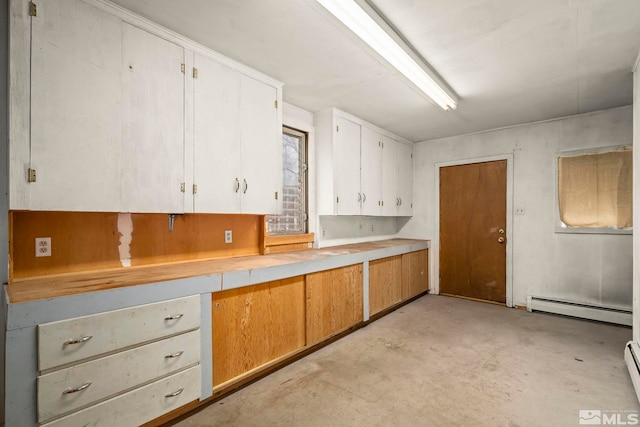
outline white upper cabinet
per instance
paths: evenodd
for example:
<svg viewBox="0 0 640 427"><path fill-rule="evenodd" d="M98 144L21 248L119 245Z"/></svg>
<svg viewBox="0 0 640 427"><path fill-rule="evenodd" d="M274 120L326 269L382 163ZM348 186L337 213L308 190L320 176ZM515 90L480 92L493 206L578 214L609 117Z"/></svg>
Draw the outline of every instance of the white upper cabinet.
<svg viewBox="0 0 640 427"><path fill-rule="evenodd" d="M360 177L361 205L361 215L375 216L380 215L382 211L383 188L382 183L383 179L382 170L382 156L383 136L367 127L362 127L361 136Z"/></svg>
<svg viewBox="0 0 640 427"><path fill-rule="evenodd" d="M412 163L410 143L384 130L339 110L331 109L315 114L316 144L317 195L317 207L319 215L411 216L412 212Z"/></svg>
<svg viewBox="0 0 640 427"><path fill-rule="evenodd" d="M120 190L121 162L121 101L122 32L120 19L96 7L74 0L38 1L38 16L32 18L31 127L30 166L36 173L35 182L27 183L28 158L24 163L11 165L25 171L11 184L11 191L23 192L22 203L11 205L12 209L100 211L118 210L122 208ZM25 151L12 149L12 155ZM29 146L29 140L19 142ZM24 115L28 118L28 104Z"/></svg>
<svg viewBox="0 0 640 427"><path fill-rule="evenodd" d="M123 26L123 131L123 161L122 188L124 199L124 210L130 212L156 212L179 213L184 211L184 155L184 83L185 75L182 70L184 59L184 48L126 23Z"/></svg>
<svg viewBox="0 0 640 427"><path fill-rule="evenodd" d="M259 214L277 214L281 212L282 190L283 186L282 175L283 154L282 131L281 120L278 120L278 96L277 89L246 75L242 75L240 83L240 118L241 176L242 180L241 191L241 212Z"/></svg>
<svg viewBox="0 0 640 427"><path fill-rule="evenodd" d="M282 198L282 142L281 83L107 2L76 0L56 0L36 1L37 14L30 16L29 0L11 0L10 5L10 125L10 209L35 210L143 212L173 213L191 212L271 214L279 212Z"/></svg>
<svg viewBox="0 0 640 427"><path fill-rule="evenodd" d="M225 213L240 212L241 165L240 164L240 73L212 59L196 54L193 66L198 70L198 78L194 79L194 177L193 181L197 188L194 197L194 212L216 212Z"/></svg>
<svg viewBox="0 0 640 427"><path fill-rule="evenodd" d="M383 187L384 201L382 214L386 216L412 216L413 179L412 174L413 170L412 161L412 146L385 136L383 138Z"/></svg>
<svg viewBox="0 0 640 427"><path fill-rule="evenodd" d="M211 59L196 54L193 62L198 75L194 80L194 179L194 212L278 214L281 201L282 175L282 154L281 123L278 112L278 89L241 73Z"/></svg>

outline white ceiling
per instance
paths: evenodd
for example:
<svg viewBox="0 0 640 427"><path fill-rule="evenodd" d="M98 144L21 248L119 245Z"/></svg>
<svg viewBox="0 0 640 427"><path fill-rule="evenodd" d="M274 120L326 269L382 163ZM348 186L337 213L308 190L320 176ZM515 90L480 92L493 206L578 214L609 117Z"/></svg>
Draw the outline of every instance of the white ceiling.
<svg viewBox="0 0 640 427"><path fill-rule="evenodd" d="M416 93L402 78L368 50L349 32L312 0L112 0L118 4L217 51L284 82L284 101L312 112L337 107L413 141L419 141L583 113L632 103L632 68L640 48L640 0L372 0L374 4L460 97L458 110L446 112Z"/></svg>

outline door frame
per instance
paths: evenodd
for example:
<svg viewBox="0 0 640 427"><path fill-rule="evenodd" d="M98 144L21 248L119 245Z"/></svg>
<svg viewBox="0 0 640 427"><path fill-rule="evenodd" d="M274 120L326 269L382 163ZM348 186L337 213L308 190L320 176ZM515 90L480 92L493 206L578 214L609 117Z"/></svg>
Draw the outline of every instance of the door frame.
<svg viewBox="0 0 640 427"><path fill-rule="evenodd" d="M431 266L430 277L434 278L433 282L432 293L436 294L440 294L440 180L440 168L451 166L463 165L495 161L506 160L507 164L506 179L506 263L506 307L513 307L513 206L513 153L507 154L472 158L443 162L439 162L435 164L435 196L434 201L435 211L434 215L435 219L435 231L436 241L431 243Z"/></svg>

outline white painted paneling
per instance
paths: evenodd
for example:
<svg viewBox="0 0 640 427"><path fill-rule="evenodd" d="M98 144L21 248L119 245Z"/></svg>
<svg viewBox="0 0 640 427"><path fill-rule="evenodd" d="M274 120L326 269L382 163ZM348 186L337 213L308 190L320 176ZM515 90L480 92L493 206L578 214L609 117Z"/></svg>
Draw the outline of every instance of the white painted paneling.
<svg viewBox="0 0 640 427"><path fill-rule="evenodd" d="M242 213L273 214L279 213L282 202L282 165L283 161L281 121L278 120L278 109L275 104L278 99L277 89L243 74L240 79L240 132L241 150L242 184L240 190L242 194ZM274 196L278 191L278 199Z"/></svg>
<svg viewBox="0 0 640 427"><path fill-rule="evenodd" d="M625 307L631 307L632 257L632 237L628 235L580 235L555 233L555 156L558 152L607 146L632 144L632 107L622 107L610 110L475 134L422 142L414 145L414 215L399 235L432 240L434 255L439 249L438 237L434 234L437 218L437 196L435 182L436 164L513 153L514 162L513 199L514 209L525 209L525 215L513 215L513 305L525 305L527 294L586 303ZM432 264L432 274L437 266Z"/></svg>
<svg viewBox="0 0 640 427"><path fill-rule="evenodd" d="M240 75L237 71L207 57L196 54L194 64L198 71L198 78L194 79L194 183L199 187L194 199L194 211L199 212L240 213L240 184L242 180L240 158Z"/></svg>
<svg viewBox="0 0 640 427"><path fill-rule="evenodd" d="M360 192L360 148L361 126L339 116L335 120L337 128L332 130L334 133L332 168L333 166L334 194L334 199L335 213L341 215L356 215L360 214L360 198L358 197Z"/></svg>
<svg viewBox="0 0 640 427"><path fill-rule="evenodd" d="M396 215L407 217L411 216L413 213L413 160L412 155L413 147L407 144L397 143L398 151L397 155L398 167L398 187L399 207Z"/></svg>
<svg viewBox="0 0 640 427"><path fill-rule="evenodd" d="M361 215L381 215L382 187L382 135L366 127L361 127L361 133L360 156L360 191L362 194Z"/></svg>
<svg viewBox="0 0 640 427"><path fill-rule="evenodd" d="M129 24L123 23L123 132L123 160L122 189L125 200L124 212L156 212L179 213L184 211L184 195L181 191L181 185L184 181L184 77L180 65L185 61L184 48Z"/></svg>
<svg viewBox="0 0 640 427"><path fill-rule="evenodd" d="M29 184L31 210L119 211L122 207L120 194L121 138L122 34L121 21L116 17L91 5L73 0L61 0L53 2L39 2L38 16L33 19L32 29L31 134L31 165L37 172L37 181Z"/></svg>
<svg viewBox="0 0 640 427"><path fill-rule="evenodd" d="M383 138L384 143L382 163L383 202L382 213L386 216L396 216L399 208L399 173L400 175L398 159L399 155L400 143L387 137Z"/></svg>

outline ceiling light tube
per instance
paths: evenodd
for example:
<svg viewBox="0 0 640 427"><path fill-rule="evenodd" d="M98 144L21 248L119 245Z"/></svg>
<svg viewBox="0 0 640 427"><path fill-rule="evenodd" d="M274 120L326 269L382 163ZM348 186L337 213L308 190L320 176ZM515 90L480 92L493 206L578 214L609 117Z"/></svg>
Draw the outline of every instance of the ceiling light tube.
<svg viewBox="0 0 640 427"><path fill-rule="evenodd" d="M442 108L448 110L457 108L457 101L448 94L404 49L366 12L352 0L317 0L321 5L337 18L366 43Z"/></svg>

